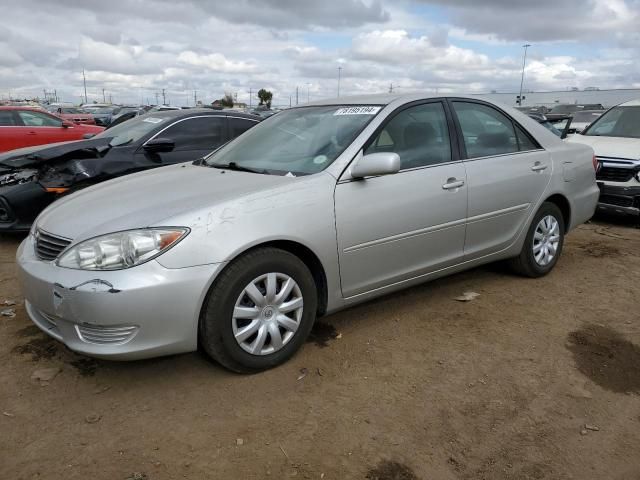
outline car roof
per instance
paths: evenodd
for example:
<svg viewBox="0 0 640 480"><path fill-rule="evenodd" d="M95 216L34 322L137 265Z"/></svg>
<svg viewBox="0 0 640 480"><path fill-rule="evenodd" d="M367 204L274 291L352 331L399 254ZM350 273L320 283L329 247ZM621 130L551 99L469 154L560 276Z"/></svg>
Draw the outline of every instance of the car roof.
<svg viewBox="0 0 640 480"><path fill-rule="evenodd" d="M618 106L626 106L624 107L631 106L640 106L640 99L637 99L623 103L620 105Z"/></svg>
<svg viewBox="0 0 640 480"><path fill-rule="evenodd" d="M199 109L185 109L175 110L155 111L151 111L144 114L146 116L152 117L173 118L199 116L207 115L208 116L231 116L245 118L255 120L261 120L261 117L254 115L233 111L218 110L203 108Z"/></svg>
<svg viewBox="0 0 640 480"><path fill-rule="evenodd" d="M20 110L33 111L43 113L51 113L49 112L48 112L44 109L40 107L32 106L0 106L0 110Z"/></svg>
<svg viewBox="0 0 640 480"><path fill-rule="evenodd" d="M314 106L327 105L388 105L394 103L400 104L420 100L450 98L488 101L493 104L501 105L500 103L491 101L481 95L447 94L434 94L423 92L414 92L416 93L394 94L377 94L339 97L311 102L307 104L299 105L300 106L310 105Z"/></svg>

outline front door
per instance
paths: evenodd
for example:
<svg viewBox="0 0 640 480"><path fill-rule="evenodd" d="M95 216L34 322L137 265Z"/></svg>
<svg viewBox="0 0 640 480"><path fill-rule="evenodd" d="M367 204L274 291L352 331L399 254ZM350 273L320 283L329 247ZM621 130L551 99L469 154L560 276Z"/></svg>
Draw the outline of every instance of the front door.
<svg viewBox="0 0 640 480"><path fill-rule="evenodd" d="M465 165L453 154L445 106L438 101L409 106L396 113L384 124L365 147L364 154L379 152L394 152L399 154L401 161L401 171L397 174L338 182L335 193L335 208L342 289L344 297L350 297L414 278L459 262L463 255L467 201Z"/></svg>
<svg viewBox="0 0 640 480"><path fill-rule="evenodd" d="M137 155L143 155L152 164L158 164L165 165L196 160L209 153L226 142L226 116L198 116L179 120L153 136L152 138L166 138L174 142L174 148L168 152L149 152L142 147L138 150Z"/></svg>
<svg viewBox="0 0 640 480"><path fill-rule="evenodd" d="M466 259L472 259L498 252L508 247L516 240L543 194L551 178L552 164L550 155L512 119L494 107L481 102L453 100L451 104L456 117L461 134L467 174L469 203L465 247Z"/></svg>

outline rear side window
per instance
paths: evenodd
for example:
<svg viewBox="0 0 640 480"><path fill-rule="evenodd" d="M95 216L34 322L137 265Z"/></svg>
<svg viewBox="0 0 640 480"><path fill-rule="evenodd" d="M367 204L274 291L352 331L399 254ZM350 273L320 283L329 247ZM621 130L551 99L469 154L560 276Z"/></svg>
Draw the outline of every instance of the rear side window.
<svg viewBox="0 0 640 480"><path fill-rule="evenodd" d="M41 112L27 111L18 111L17 113L25 126L36 127L60 127L62 124L62 120L60 119Z"/></svg>
<svg viewBox="0 0 640 480"><path fill-rule="evenodd" d="M224 117L206 117L195 117L181 121L169 127L166 131L162 132L159 136L169 138L175 142L175 151L204 150L213 150L222 144L224 139Z"/></svg>
<svg viewBox="0 0 640 480"><path fill-rule="evenodd" d="M12 111L2 110L0 110L0 126L14 126L16 125L15 118Z"/></svg>
<svg viewBox="0 0 640 480"><path fill-rule="evenodd" d="M228 117L229 132L230 140L240 135L258 123L257 121L246 119Z"/></svg>
<svg viewBox="0 0 640 480"><path fill-rule="evenodd" d="M518 142L520 152L521 151L527 151L534 150L539 148L524 131L523 129L516 125L516 131Z"/></svg>
<svg viewBox="0 0 640 480"><path fill-rule="evenodd" d="M400 156L401 164L401 170L450 162L452 158L450 146L450 140L445 112L442 104L438 102L415 106L402 110L393 117L365 150L365 154L380 152L394 152Z"/></svg>
<svg viewBox="0 0 640 480"><path fill-rule="evenodd" d="M499 111L487 105L463 102L453 102L453 106L460 124L468 158L474 158L499 155L518 152L518 143L514 126L511 120Z"/></svg>

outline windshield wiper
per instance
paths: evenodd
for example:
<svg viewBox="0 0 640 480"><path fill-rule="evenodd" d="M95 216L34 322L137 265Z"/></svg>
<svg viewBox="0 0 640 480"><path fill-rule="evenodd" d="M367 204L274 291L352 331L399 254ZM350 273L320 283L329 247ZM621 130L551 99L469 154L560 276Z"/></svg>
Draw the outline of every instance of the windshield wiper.
<svg viewBox="0 0 640 480"><path fill-rule="evenodd" d="M212 164L210 165L212 168L223 169L246 172L261 174L267 174L267 171L263 169L255 169L239 165L235 162L230 162L227 164Z"/></svg>

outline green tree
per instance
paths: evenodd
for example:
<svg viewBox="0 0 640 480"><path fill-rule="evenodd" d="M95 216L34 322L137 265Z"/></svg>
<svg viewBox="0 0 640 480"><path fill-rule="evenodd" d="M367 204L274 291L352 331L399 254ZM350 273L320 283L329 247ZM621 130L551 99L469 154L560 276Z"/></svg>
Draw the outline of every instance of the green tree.
<svg viewBox="0 0 640 480"><path fill-rule="evenodd" d="M233 108L234 104L234 100L231 94L226 92L224 96L220 101L223 107Z"/></svg>
<svg viewBox="0 0 640 480"><path fill-rule="evenodd" d="M271 108L271 105L273 94L272 92L265 89L260 89L258 92L258 96L260 100L259 106L260 105L265 105L268 107L266 108Z"/></svg>

